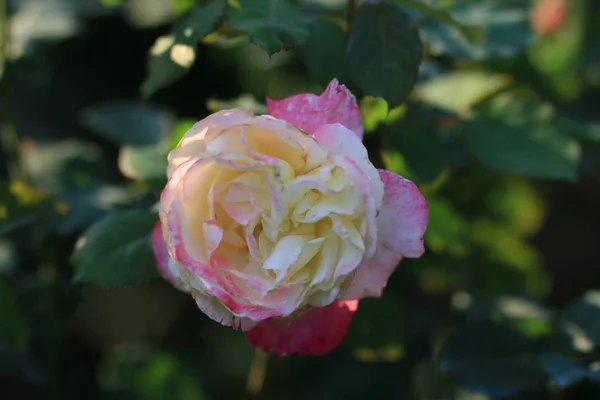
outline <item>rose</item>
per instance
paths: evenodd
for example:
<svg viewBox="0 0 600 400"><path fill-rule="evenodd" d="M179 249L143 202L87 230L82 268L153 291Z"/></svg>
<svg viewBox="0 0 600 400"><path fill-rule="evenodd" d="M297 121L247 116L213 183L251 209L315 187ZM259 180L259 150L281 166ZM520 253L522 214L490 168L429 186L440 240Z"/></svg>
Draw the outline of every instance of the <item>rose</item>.
<svg viewBox="0 0 600 400"><path fill-rule="evenodd" d="M379 297L390 275L403 257L419 257L423 252L423 236L428 220L427 203L413 183L389 171L375 170L362 143L362 122L354 96L334 79L322 95L302 94L278 101L267 99L269 115L257 116L242 110L220 111L195 124L168 157L168 182L161 196L159 211L160 219L153 233L152 241L159 270L164 278L180 289L191 293L199 308L212 319L235 328L241 327L252 345L276 354L322 354L335 348L346 334L359 299L367 296Z"/></svg>
<svg viewBox="0 0 600 400"><path fill-rule="evenodd" d="M538 0L531 10L531 22L533 30L540 35L545 35L557 31L562 26L565 21L568 9L567 0Z"/></svg>

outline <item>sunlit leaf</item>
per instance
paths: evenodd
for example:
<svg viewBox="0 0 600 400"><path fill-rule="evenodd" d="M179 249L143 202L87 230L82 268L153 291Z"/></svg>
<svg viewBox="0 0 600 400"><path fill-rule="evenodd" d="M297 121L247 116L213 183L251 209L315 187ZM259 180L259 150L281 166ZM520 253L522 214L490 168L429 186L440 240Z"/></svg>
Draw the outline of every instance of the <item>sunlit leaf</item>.
<svg viewBox="0 0 600 400"><path fill-rule="evenodd" d="M190 119L185 119L179 121L173 131L170 141L168 149L169 151L174 149L178 144L185 134L197 121Z"/></svg>
<svg viewBox="0 0 600 400"><path fill-rule="evenodd" d="M72 258L76 270L75 274L76 280L103 286L119 286L143 283L159 276L158 275L150 241L150 233L158 218L155 212L136 210L128 211L115 211L91 226L79 240Z"/></svg>
<svg viewBox="0 0 600 400"><path fill-rule="evenodd" d="M152 181L165 180L166 184L167 154L167 149L163 142L157 144L148 146L123 146L120 151L118 163L121 171L125 176L131 179L136 180Z"/></svg>
<svg viewBox="0 0 600 400"><path fill-rule="evenodd" d="M467 110L475 104L506 86L509 82L508 77L501 75L495 75L477 71L458 71L441 75L417 86L415 91L418 97L424 102L448 111L459 112Z"/></svg>
<svg viewBox="0 0 600 400"><path fill-rule="evenodd" d="M185 74L195 61L196 57L196 48L198 41L216 29L222 20L225 10L226 0L208 0L194 7L186 14L182 20L176 23L171 34L159 37L150 51L147 76L141 87L141 93L144 98L148 98L158 90Z"/></svg>
<svg viewBox="0 0 600 400"><path fill-rule="evenodd" d="M364 96L360 101L359 105L364 127L365 133L370 133L376 130L380 124L389 125L399 120L405 113L405 106L400 106L390 110L388 108L388 104L384 99L370 96Z"/></svg>
<svg viewBox="0 0 600 400"><path fill-rule="evenodd" d="M381 97L387 101L390 107L395 107L403 103L417 81L422 55L422 45L416 27L399 5L383 1L364 3L358 8L356 18L351 32L347 49L348 59L351 77L366 94Z"/></svg>

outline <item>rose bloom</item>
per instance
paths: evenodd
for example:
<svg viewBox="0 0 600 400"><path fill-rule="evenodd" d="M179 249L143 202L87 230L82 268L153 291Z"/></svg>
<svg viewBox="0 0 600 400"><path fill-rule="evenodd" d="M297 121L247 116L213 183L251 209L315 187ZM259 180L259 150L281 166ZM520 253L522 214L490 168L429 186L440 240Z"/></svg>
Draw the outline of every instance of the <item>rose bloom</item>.
<svg viewBox="0 0 600 400"><path fill-rule="evenodd" d="M401 176L374 167L361 140L363 135L362 121L354 96L334 79L322 95L302 94L278 101L267 99L268 115L256 116L250 112L237 109L220 111L196 123L168 156L168 182L161 195L159 211L160 219L153 232L152 243L159 270L165 279L181 290L189 292L203 312L218 323L244 330L251 345L275 354L324 354L338 346L347 332L360 298L380 296L391 274L403 257L419 257L424 253L423 238L428 219L427 203L415 185Z"/></svg>

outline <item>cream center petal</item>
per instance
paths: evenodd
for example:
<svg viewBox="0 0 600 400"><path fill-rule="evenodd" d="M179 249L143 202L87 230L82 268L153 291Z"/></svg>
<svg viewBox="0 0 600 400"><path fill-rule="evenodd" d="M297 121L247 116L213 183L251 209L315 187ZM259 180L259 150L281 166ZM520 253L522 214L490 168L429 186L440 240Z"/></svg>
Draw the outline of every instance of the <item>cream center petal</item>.
<svg viewBox="0 0 600 400"><path fill-rule="evenodd" d="M286 131L282 134L278 133L258 127L248 125L240 128L240 132L245 149L247 153L260 158L266 161L269 158L287 164L286 172L291 172L301 169L305 162L305 154L303 149L293 137L294 131ZM300 138L302 134L299 132L295 135Z"/></svg>
<svg viewBox="0 0 600 400"><path fill-rule="evenodd" d="M204 139L207 161L186 176L181 195L186 248L194 250L201 261L209 263L221 279L219 288L213 287L216 293L220 290L239 302L259 310L277 310L277 315L286 316L305 304L324 306L340 296L364 255L373 249L377 239L375 216L381 201L370 196L370 171L364 171L362 162L337 154L330 154L310 136L284 122L270 118L254 117L240 125L208 132Z"/></svg>

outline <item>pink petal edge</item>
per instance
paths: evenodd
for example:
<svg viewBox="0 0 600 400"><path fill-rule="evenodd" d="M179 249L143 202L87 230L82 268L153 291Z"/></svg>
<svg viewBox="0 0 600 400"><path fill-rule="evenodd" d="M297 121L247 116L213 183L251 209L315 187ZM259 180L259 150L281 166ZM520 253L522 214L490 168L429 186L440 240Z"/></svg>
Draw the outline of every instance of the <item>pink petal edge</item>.
<svg viewBox="0 0 600 400"><path fill-rule="evenodd" d="M295 319L270 319L262 321L252 329L244 333L247 339L252 346L275 355L281 356L296 353L303 355L321 355L333 351L341 343L349 328L354 314L358 306L358 300L350 301L336 301L328 306L312 309L305 314Z"/></svg>
<svg viewBox="0 0 600 400"><path fill-rule="evenodd" d="M153 229L151 235L151 243L153 252L157 265L157 269L162 277L164 279L180 290L184 291L188 291L187 285L182 281L175 266L170 264L172 261L168 252L167 246L163 236L161 221L159 219Z"/></svg>
<svg viewBox="0 0 600 400"><path fill-rule="evenodd" d="M362 118L354 96L344 85L340 85L337 79L333 79L329 84L326 90L319 96L310 93L296 95L280 100L266 99L268 114L276 118L284 120L311 134L317 131L319 127L327 124L340 123L352 131L362 140L363 134L363 127Z"/></svg>
<svg viewBox="0 0 600 400"><path fill-rule="evenodd" d="M386 248L410 258L419 258L424 252L424 235L428 224L429 214L427 202L415 184L409 180L389 171L379 169L379 174L384 185L384 195L382 207L377 218L379 239Z"/></svg>
<svg viewBox="0 0 600 400"><path fill-rule="evenodd" d="M376 249L375 255L369 259L364 259L357 269L356 273L349 288L342 298L344 300L350 300L359 299L367 297L381 297L383 291L391 275L403 258L401 254L396 253L380 245Z"/></svg>
<svg viewBox="0 0 600 400"><path fill-rule="evenodd" d="M426 201L415 184L408 180L394 173L384 170L378 170L379 174L384 185L384 193L382 207L377 218L378 241L375 253L372 258L365 258L359 267L348 290L343 296L344 300L358 299L366 297L380 297L391 275L403 257L418 258L424 253L423 237L428 223L428 206Z"/></svg>

